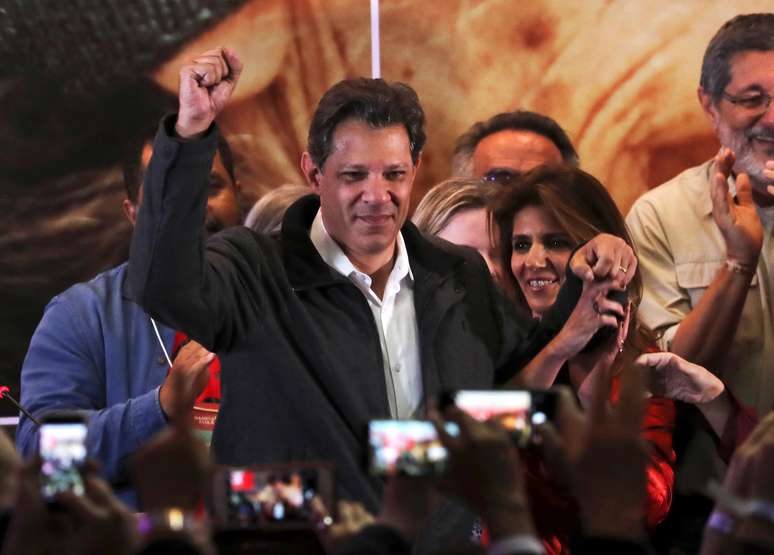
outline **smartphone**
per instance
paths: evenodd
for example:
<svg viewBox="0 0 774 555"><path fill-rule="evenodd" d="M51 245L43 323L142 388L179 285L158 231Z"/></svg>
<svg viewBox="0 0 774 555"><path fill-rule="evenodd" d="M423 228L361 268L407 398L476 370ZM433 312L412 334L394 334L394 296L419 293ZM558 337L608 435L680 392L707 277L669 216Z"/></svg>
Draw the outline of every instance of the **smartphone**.
<svg viewBox="0 0 774 555"><path fill-rule="evenodd" d="M213 512L217 526L222 529L308 528L314 526L316 515L312 501L317 496L328 511L333 512L336 506L333 466L326 463L290 463L286 464L257 465L246 467L220 467L215 474L215 486L213 494Z"/></svg>
<svg viewBox="0 0 774 555"><path fill-rule="evenodd" d="M616 336L618 332L618 328L606 326L597 330L585 346L581 349L580 353L587 353L593 351ZM628 301L628 291L610 290L607 295L607 298L616 302L626 309ZM614 315L620 324L621 320L619 315L609 312L608 314Z"/></svg>
<svg viewBox="0 0 774 555"><path fill-rule="evenodd" d="M519 446L526 446L532 440L534 427L553 420L557 403L557 395L555 391L549 390L535 390L520 389L516 390L460 390L447 395L442 401L442 405L452 403L476 419L482 421L497 419L512 435Z"/></svg>
<svg viewBox="0 0 774 555"><path fill-rule="evenodd" d="M84 486L80 471L86 459L87 453L86 441L87 433L87 425L85 416L80 412L52 412L47 414L42 418L39 431L39 453L41 458L40 483L42 498L49 503L53 503L57 494L70 491L79 496L84 494Z"/></svg>
<svg viewBox="0 0 774 555"><path fill-rule="evenodd" d="M398 475L413 476L423 476L440 475L446 470L448 453L438 437L437 432L432 422L417 420L373 420L368 424L368 469L370 474L381 477ZM459 432L455 423L447 423L446 431L454 436Z"/></svg>

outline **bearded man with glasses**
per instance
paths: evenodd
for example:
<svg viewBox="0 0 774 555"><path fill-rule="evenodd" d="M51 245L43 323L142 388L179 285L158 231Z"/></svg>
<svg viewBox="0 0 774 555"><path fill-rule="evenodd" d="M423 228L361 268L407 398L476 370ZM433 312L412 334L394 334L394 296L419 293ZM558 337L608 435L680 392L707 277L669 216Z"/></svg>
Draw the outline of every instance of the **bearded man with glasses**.
<svg viewBox="0 0 774 555"><path fill-rule="evenodd" d="M626 220L638 251L645 292L639 313L642 322L661 335L662 347L713 371L726 383L726 391L710 402L718 404L741 403L755 408L762 416L774 408L774 308L771 301L774 294L774 110L771 100L774 89L774 13L737 15L720 28L705 50L698 90L698 99L722 146L715 159L685 171L667 183L646 193L633 206ZM732 425L720 438L711 436L697 427L687 435L682 452L678 449L677 495L672 508L678 518L693 511L697 525L692 533L688 518L673 527L676 533L700 534L703 524L701 503L682 502L689 492L704 491L709 477L717 477L725 470L713 447L713 439L727 445L737 445Z"/></svg>

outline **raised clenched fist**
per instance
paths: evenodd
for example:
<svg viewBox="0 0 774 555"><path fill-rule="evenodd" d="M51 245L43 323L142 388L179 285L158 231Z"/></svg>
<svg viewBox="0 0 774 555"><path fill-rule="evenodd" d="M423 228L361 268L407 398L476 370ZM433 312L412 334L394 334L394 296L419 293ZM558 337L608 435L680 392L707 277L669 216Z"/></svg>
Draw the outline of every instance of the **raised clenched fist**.
<svg viewBox="0 0 774 555"><path fill-rule="evenodd" d="M182 67L179 74L179 112L175 130L180 137L186 139L196 138L207 130L218 114L223 109L234 90L243 68L242 64L234 52L223 47L202 53L190 63Z"/></svg>

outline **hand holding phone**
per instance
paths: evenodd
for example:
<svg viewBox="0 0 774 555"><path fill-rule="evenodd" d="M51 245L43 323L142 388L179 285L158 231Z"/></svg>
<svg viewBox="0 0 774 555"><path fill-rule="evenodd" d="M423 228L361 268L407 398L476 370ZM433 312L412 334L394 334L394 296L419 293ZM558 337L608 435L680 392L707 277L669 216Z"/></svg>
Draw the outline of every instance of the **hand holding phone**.
<svg viewBox="0 0 774 555"><path fill-rule="evenodd" d="M516 389L512 390L460 390L443 397L441 405L453 404L477 420L482 421L497 419L505 429L509 431L519 446L526 446L532 439L532 435L535 427L548 421L553 420L556 406L556 392L549 390L539 390Z"/></svg>
<svg viewBox="0 0 774 555"><path fill-rule="evenodd" d="M369 422L368 433L369 472L376 476L437 476L445 472L448 453L439 438L432 422L416 420L374 420ZM446 431L455 436L458 430L456 424L450 423Z"/></svg>
<svg viewBox="0 0 774 555"><path fill-rule="evenodd" d="M225 529L251 529L308 528L315 525L317 513L313 501L316 497L326 507L335 508L333 469L328 463L289 463L285 464L259 465L248 467L221 467L216 473L214 511L218 524Z"/></svg>
<svg viewBox="0 0 774 555"><path fill-rule="evenodd" d="M41 485L41 494L44 500L49 503L53 503L57 495L66 491L72 491L75 495L82 496L84 492L84 486L80 471L86 459L87 453L86 443L87 431L86 417L77 412L53 412L44 416L41 423L39 433L39 452L41 459L40 481Z"/></svg>

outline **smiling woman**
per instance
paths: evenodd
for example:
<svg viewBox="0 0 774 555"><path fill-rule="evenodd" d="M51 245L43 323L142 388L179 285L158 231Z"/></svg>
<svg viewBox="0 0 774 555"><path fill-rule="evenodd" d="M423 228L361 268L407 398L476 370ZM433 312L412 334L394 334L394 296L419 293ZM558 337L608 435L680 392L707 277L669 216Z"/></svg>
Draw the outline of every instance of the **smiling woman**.
<svg viewBox="0 0 774 555"><path fill-rule="evenodd" d="M558 166L542 166L527 173L512 186L504 189L493 201L492 218L499 236L500 258L504 261L505 279L515 286L517 301L538 317L552 305L563 281L570 254L575 247L601 233L607 233L621 238L633 246L621 214L610 195L601 183L591 175L577 168ZM637 270L628 288L630 302L636 307L641 296L642 282Z"/></svg>
<svg viewBox="0 0 774 555"><path fill-rule="evenodd" d="M492 203L492 218L498 232L505 277L514 284L518 302L539 318L553 305L564 281L568 262L575 247L601 233L614 235L632 244L622 216L606 189L596 178L578 168L562 166L540 166L503 189ZM628 289L629 305L624 318L619 318L618 331L590 350L586 348L588 340L578 341L579 337L589 337L583 330L612 304L604 291L594 298L594 312L580 313L580 302L559 334L517 377L521 387L546 388L558 383L568 384L584 405L588 404L594 376L602 375L616 383L619 372L631 371L632 361L644 350L652 350L652 335L637 322L636 311L642 288L640 272L636 270ZM649 448L650 460L647 470L647 505L644 517L651 528L665 518L671 502L674 456L671 433L674 425L674 405L665 398L650 397L642 427L642 436ZM538 464L530 464L528 470L534 479L529 481L534 515L547 553L561 553L567 544L574 517L565 499L545 477ZM584 296L600 284L584 285Z"/></svg>

